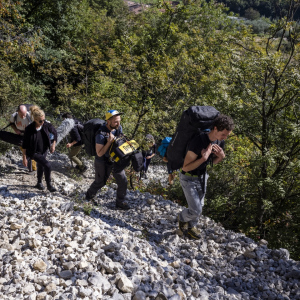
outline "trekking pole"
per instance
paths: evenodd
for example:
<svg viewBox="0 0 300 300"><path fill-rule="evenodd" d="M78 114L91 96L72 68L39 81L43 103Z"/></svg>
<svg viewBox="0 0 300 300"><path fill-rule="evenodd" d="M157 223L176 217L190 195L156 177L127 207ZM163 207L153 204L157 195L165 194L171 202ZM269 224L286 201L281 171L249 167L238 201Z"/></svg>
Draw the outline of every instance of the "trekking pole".
<svg viewBox="0 0 300 300"><path fill-rule="evenodd" d="M11 125L12 124L8 124L8 125L0 130L1 131L5 130L5 129Z"/></svg>
<svg viewBox="0 0 300 300"><path fill-rule="evenodd" d="M67 148L69 153L69 158L71 162L72 168L74 167L73 164L73 162L70 157L70 150L71 149ZM65 137L65 141L68 143L67 137Z"/></svg>

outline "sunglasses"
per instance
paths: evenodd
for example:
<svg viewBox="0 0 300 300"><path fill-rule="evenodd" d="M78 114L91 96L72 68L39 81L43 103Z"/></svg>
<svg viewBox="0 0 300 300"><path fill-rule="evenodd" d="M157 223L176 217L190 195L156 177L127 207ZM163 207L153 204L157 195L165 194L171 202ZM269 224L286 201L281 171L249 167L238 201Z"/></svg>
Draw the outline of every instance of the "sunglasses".
<svg viewBox="0 0 300 300"><path fill-rule="evenodd" d="M42 120L39 120L38 123L42 124L45 120L46 119Z"/></svg>

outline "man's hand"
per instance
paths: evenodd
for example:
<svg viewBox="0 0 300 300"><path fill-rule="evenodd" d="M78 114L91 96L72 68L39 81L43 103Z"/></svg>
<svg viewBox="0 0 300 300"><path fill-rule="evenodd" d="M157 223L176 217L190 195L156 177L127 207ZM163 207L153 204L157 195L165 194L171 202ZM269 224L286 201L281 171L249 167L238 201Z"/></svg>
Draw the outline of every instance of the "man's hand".
<svg viewBox="0 0 300 300"><path fill-rule="evenodd" d="M28 164L26 156L24 157L23 155L23 164L26 168Z"/></svg>
<svg viewBox="0 0 300 300"><path fill-rule="evenodd" d="M110 144L112 143L115 138L115 136L110 132L108 137L107 140Z"/></svg>
<svg viewBox="0 0 300 300"><path fill-rule="evenodd" d="M20 135L21 133L21 132L16 126L14 123L10 123L10 125L17 135Z"/></svg>
<svg viewBox="0 0 300 300"><path fill-rule="evenodd" d="M222 148L218 145L217 144L213 144L212 147L212 151L214 154L216 156L221 159L224 159L225 158L225 154Z"/></svg>
<svg viewBox="0 0 300 300"><path fill-rule="evenodd" d="M72 144L71 143L67 143L66 146L68 148L72 147Z"/></svg>
<svg viewBox="0 0 300 300"><path fill-rule="evenodd" d="M207 148L206 149L202 149L201 154L203 159L206 161L209 157L211 153L213 148L212 149L212 144L209 144Z"/></svg>

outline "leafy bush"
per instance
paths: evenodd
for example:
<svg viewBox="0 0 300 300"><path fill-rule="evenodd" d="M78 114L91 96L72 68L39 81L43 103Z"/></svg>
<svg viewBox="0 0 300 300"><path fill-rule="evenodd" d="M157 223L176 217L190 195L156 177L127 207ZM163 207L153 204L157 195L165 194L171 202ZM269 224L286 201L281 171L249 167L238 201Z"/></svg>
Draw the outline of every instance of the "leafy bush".
<svg viewBox="0 0 300 300"><path fill-rule="evenodd" d="M255 20L260 18L260 13L256 10L252 8L249 8L245 10L245 12L244 17L250 20Z"/></svg>
<svg viewBox="0 0 300 300"><path fill-rule="evenodd" d="M245 25L251 26L253 33L258 34L265 34L268 30L270 26L270 24L263 18L259 18L261 19L250 20L244 21Z"/></svg>

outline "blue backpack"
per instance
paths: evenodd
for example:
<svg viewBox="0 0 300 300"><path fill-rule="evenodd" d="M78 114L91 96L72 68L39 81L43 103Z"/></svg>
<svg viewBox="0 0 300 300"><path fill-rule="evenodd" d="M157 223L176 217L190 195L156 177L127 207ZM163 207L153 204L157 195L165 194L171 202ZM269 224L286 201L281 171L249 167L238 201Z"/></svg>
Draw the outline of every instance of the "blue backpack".
<svg viewBox="0 0 300 300"><path fill-rule="evenodd" d="M158 152L161 157L162 157L166 156L166 152L170 142L172 139L172 137L165 137L162 141L160 146L158 148Z"/></svg>

